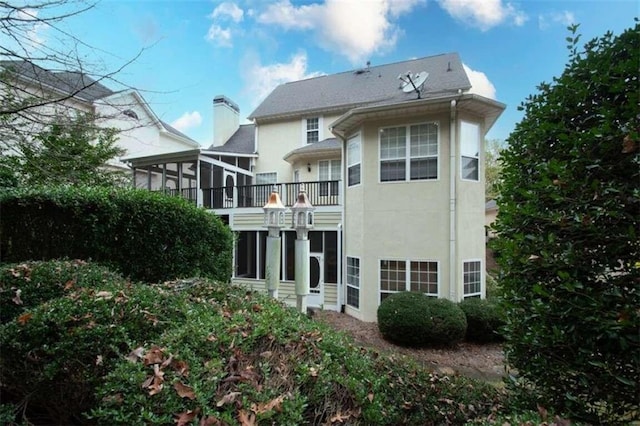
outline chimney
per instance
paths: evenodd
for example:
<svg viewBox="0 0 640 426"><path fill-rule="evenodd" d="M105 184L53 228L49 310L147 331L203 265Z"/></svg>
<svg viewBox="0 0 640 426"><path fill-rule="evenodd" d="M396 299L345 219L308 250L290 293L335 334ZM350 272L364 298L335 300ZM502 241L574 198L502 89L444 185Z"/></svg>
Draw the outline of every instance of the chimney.
<svg viewBox="0 0 640 426"><path fill-rule="evenodd" d="M227 141L239 128L239 106L224 95L216 95L213 100L213 146L219 146L224 145Z"/></svg>

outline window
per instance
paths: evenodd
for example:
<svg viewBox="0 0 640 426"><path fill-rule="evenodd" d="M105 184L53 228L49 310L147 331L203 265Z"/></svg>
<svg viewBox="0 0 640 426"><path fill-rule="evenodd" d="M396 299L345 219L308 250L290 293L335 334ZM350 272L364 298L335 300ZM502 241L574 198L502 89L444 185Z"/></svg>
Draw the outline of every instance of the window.
<svg viewBox="0 0 640 426"><path fill-rule="evenodd" d="M319 170L319 179L320 183L319 188L319 195L321 196L338 195L338 182L341 178L341 160L325 160L318 162ZM327 182L332 181L334 182Z"/></svg>
<svg viewBox="0 0 640 426"><path fill-rule="evenodd" d="M257 185L266 184L273 184L277 183L277 173L275 172L268 172L266 173L256 173L256 183Z"/></svg>
<svg viewBox="0 0 640 426"><path fill-rule="evenodd" d="M267 231L240 231L238 237L236 244L236 254L235 258L236 264L236 277L263 279L265 278L266 254L266 245Z"/></svg>
<svg viewBox="0 0 640 426"><path fill-rule="evenodd" d="M437 179L438 175L438 125L434 123L380 129L380 182Z"/></svg>
<svg viewBox="0 0 640 426"><path fill-rule="evenodd" d="M393 260L380 260L380 302L391 294L403 291L411 291L420 292L429 296L438 297L438 261L415 261Z"/></svg>
<svg viewBox="0 0 640 426"><path fill-rule="evenodd" d="M479 166L480 144L479 127L477 124L465 122L461 122L460 139L461 149L460 147L461 157L461 179L466 180L479 181Z"/></svg>
<svg viewBox="0 0 640 426"><path fill-rule="evenodd" d="M477 296L481 296L481 286L482 280L481 265L481 261L465 261L463 264L463 288L464 298Z"/></svg>
<svg viewBox="0 0 640 426"><path fill-rule="evenodd" d="M351 306L355 308L359 308L360 280L360 258L348 257L346 258L347 274L346 272L347 289L347 305Z"/></svg>
<svg viewBox="0 0 640 426"><path fill-rule="evenodd" d="M357 135L350 138L347 142L347 164L348 186L353 186L361 183L361 149L360 136Z"/></svg>
<svg viewBox="0 0 640 426"><path fill-rule="evenodd" d="M319 141L319 120L318 116L313 118L306 118L306 140L307 144L315 143Z"/></svg>
<svg viewBox="0 0 640 426"><path fill-rule="evenodd" d="M254 205L260 206L265 204L268 200L273 188L272 185L277 183L277 172L267 172L265 173L256 173L256 185L263 185L249 188L253 193L251 197L255 200Z"/></svg>

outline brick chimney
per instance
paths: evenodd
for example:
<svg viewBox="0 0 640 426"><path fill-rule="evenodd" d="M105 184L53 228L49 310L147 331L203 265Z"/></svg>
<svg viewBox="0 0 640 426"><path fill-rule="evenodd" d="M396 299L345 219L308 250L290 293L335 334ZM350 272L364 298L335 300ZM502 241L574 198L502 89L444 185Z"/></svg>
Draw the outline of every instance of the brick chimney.
<svg viewBox="0 0 640 426"><path fill-rule="evenodd" d="M213 146L220 146L227 142L227 141L239 128L239 106L224 95L216 95L213 100Z"/></svg>

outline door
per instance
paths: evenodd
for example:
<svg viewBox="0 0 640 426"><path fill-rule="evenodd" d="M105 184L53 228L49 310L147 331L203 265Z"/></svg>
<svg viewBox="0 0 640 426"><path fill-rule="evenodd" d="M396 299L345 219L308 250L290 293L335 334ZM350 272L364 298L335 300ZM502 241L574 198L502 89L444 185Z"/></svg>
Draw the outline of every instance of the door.
<svg viewBox="0 0 640 426"><path fill-rule="evenodd" d="M224 170L224 192L223 196L224 200L224 207L227 208L234 207L233 197L235 184L236 180L236 176L235 172L231 172L227 170Z"/></svg>
<svg viewBox="0 0 640 426"><path fill-rule="evenodd" d="M310 253L309 278L310 293L307 302L308 306L313 307L320 307L323 303L324 273L324 259L322 253Z"/></svg>

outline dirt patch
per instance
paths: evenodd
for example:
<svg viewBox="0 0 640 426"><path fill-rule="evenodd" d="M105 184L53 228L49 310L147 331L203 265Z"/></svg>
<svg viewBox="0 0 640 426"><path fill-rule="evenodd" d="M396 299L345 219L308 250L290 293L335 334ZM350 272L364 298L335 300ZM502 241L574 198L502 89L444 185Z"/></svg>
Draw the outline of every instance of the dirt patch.
<svg viewBox="0 0 640 426"><path fill-rule="evenodd" d="M353 338L354 342L362 346L372 348L382 353L389 352L405 355L414 359L421 364L440 373L449 375L458 374L489 381L499 381L505 376L504 359L501 344L485 344L481 345L463 342L454 348L433 349L429 348L416 349L398 346L383 339L376 323L363 322L348 315L332 311L315 311L313 318L330 326L336 330L343 332Z"/></svg>

